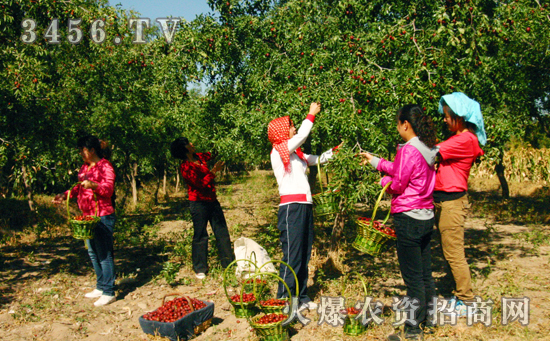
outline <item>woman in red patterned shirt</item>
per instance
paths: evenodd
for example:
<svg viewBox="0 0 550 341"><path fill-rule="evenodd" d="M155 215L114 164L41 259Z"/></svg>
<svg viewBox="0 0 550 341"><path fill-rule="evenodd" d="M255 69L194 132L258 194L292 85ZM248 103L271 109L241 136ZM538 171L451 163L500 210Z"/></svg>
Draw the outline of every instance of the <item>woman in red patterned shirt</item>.
<svg viewBox="0 0 550 341"><path fill-rule="evenodd" d="M97 199L98 214L102 219L96 227L94 239L86 240L88 251L97 279L96 288L84 296L88 298L99 298L93 305L101 306L115 302L115 274L113 250L113 235L116 218L113 204L115 173L113 167L106 157L107 145L104 141L100 141L96 136L88 135L80 138L76 143L84 162L78 174L80 184L71 189L71 198L77 197L78 205L84 215L96 215L96 201ZM68 190L52 199L54 204L58 204L67 199Z"/></svg>
<svg viewBox="0 0 550 341"><path fill-rule="evenodd" d="M194 232L192 247L192 257L193 267L197 278L204 279L208 270L208 233L206 228L209 221L216 238L216 242L222 267L225 268L235 259L225 217L216 196L215 183L214 185L215 174L221 170L223 162L219 161L210 170L206 164L211 158L211 153L196 153L194 145L184 136L175 140L171 145L171 153L174 158L181 159L180 172L188 187L189 206L192 217Z"/></svg>

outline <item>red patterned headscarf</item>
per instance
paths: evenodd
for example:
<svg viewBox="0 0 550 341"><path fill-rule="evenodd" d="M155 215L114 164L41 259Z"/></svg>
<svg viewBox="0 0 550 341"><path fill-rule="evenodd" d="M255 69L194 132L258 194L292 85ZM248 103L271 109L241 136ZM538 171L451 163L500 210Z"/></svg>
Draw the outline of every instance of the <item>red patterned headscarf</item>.
<svg viewBox="0 0 550 341"><path fill-rule="evenodd" d="M286 172L290 172L290 155L288 147L289 133L291 125L291 121L289 116L285 116L273 120L269 123L268 128L268 136L269 140L272 144L274 149L278 152L281 157ZM295 152L299 158L307 162L300 147L295 150Z"/></svg>

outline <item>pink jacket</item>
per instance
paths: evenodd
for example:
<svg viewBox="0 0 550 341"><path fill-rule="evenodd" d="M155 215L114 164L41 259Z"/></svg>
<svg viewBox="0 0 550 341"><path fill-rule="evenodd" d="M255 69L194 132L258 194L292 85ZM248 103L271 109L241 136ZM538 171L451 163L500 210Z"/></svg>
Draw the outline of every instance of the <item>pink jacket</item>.
<svg viewBox="0 0 550 341"><path fill-rule="evenodd" d="M98 183L98 187L94 190L90 189L84 189L79 185L75 186L71 191L71 198L77 197L78 206L82 211L84 215L96 215L96 201L94 201L93 194L95 192L97 200L99 204L99 216L105 216L114 213L114 209L112 204L111 197L114 191L114 185L115 175L114 170L110 162L105 159L101 159L95 166L89 169L87 164L84 164L81 168L78 174L78 180L80 181L89 180ZM64 192L66 196L68 191Z"/></svg>
<svg viewBox="0 0 550 341"><path fill-rule="evenodd" d="M435 185L435 172L434 165L437 152L437 148L431 149L425 146L416 136L406 144L398 146L397 153L394 162L392 162L382 159L377 164L376 169L388 174L381 179L381 185L385 186L388 182L392 181L391 185L388 187L387 192L392 194L391 209L392 214L404 212L416 209L433 209L433 192Z"/></svg>

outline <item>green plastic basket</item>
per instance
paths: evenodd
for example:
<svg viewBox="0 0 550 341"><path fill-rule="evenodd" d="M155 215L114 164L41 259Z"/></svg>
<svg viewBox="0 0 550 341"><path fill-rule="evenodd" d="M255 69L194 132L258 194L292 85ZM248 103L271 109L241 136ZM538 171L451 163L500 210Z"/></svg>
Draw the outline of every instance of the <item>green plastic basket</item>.
<svg viewBox="0 0 550 341"><path fill-rule="evenodd" d="M259 338L264 341L284 341L289 340L288 328L282 325L283 321L278 322L270 324L257 324L258 320L262 318L266 314L262 314L255 317L250 320L250 324Z"/></svg>
<svg viewBox="0 0 550 341"><path fill-rule="evenodd" d="M256 279L254 280L258 283L252 283L250 278L244 283L243 288L245 293L251 293L255 291L255 289L258 293L257 297L259 298L263 296L269 289L267 286L267 282L263 279Z"/></svg>
<svg viewBox="0 0 550 341"><path fill-rule="evenodd" d="M345 319L344 322L343 330L344 334L352 336L358 336L366 332L366 328L361 322L361 320L356 319L357 315L352 315L348 314Z"/></svg>
<svg viewBox="0 0 550 341"><path fill-rule="evenodd" d="M315 206L314 210L316 217L335 216L338 212L339 206L335 196L333 192L327 191L328 192L319 193L312 196L313 202Z"/></svg>
<svg viewBox="0 0 550 341"><path fill-rule="evenodd" d="M391 242L396 240L396 237L390 235L377 230L374 226L376 212L384 193L391 183L390 181L382 190L374 207L372 219L362 217L357 219L357 235L352 245L353 247L362 252L375 257L387 249ZM389 211L385 219L381 222L381 226L384 226L389 218L391 210Z"/></svg>
<svg viewBox="0 0 550 341"><path fill-rule="evenodd" d="M363 325L361 319L357 319L358 314L348 314L346 309L346 316L344 322L343 330L344 334L352 336L358 336L362 334L367 330L367 326ZM370 296L370 285L371 284L367 285L363 276L358 273L354 271L349 273L343 278L342 283L342 293L346 292L346 283L350 275L355 275L361 282L366 296Z"/></svg>
<svg viewBox="0 0 550 341"><path fill-rule="evenodd" d="M318 162L317 166L318 170L318 176L319 184L321 192L312 196L312 198L314 205L314 213L316 218L320 219L324 221L334 221L339 211L339 203L336 196L334 192L330 191L323 191L322 178L321 174L322 174L320 165Z"/></svg>
<svg viewBox="0 0 550 341"><path fill-rule="evenodd" d="M288 304L282 306L276 305L278 306L270 305L264 305L260 303L259 307L265 314L274 313L282 314L285 307L290 303L288 298L281 298L280 300L284 301Z"/></svg>
<svg viewBox="0 0 550 341"><path fill-rule="evenodd" d="M245 318L252 317L258 314L258 310L256 307L256 300L252 302L248 302L242 303L238 302L234 302L230 300L230 301L234 308L234 311L235 317L240 318Z"/></svg>
<svg viewBox="0 0 550 341"><path fill-rule="evenodd" d="M94 200L96 204L96 216L88 216L94 218L90 220L77 220L71 217L69 209L70 194L73 187L81 184L78 182L70 188L68 192L67 201L67 205L68 223L71 228L72 232L74 238L86 240L87 239L93 239L95 235L95 229L97 225L100 221L98 203L95 193L93 195Z"/></svg>

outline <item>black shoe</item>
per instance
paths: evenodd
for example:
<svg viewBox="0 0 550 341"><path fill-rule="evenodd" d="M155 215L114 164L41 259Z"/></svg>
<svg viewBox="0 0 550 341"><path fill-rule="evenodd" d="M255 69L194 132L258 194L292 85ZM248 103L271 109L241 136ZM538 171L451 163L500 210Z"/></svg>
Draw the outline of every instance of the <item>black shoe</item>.
<svg viewBox="0 0 550 341"><path fill-rule="evenodd" d="M416 330L412 331L408 331L401 333L397 333L389 335L387 339L389 341L393 341L414 340L423 340L423 334L422 330Z"/></svg>
<svg viewBox="0 0 550 341"><path fill-rule="evenodd" d="M420 329L421 330L412 332L414 331L405 332L404 334L404 338L407 340L423 340L423 331Z"/></svg>
<svg viewBox="0 0 550 341"><path fill-rule="evenodd" d="M402 340L400 332L399 334L395 333L397 334L392 334L388 336L387 340L390 341L400 341Z"/></svg>
<svg viewBox="0 0 550 341"><path fill-rule="evenodd" d="M426 320L426 321L420 324L420 328L421 328L424 334L431 335L435 334L435 331L437 327L437 325L433 324L434 323L430 320Z"/></svg>

